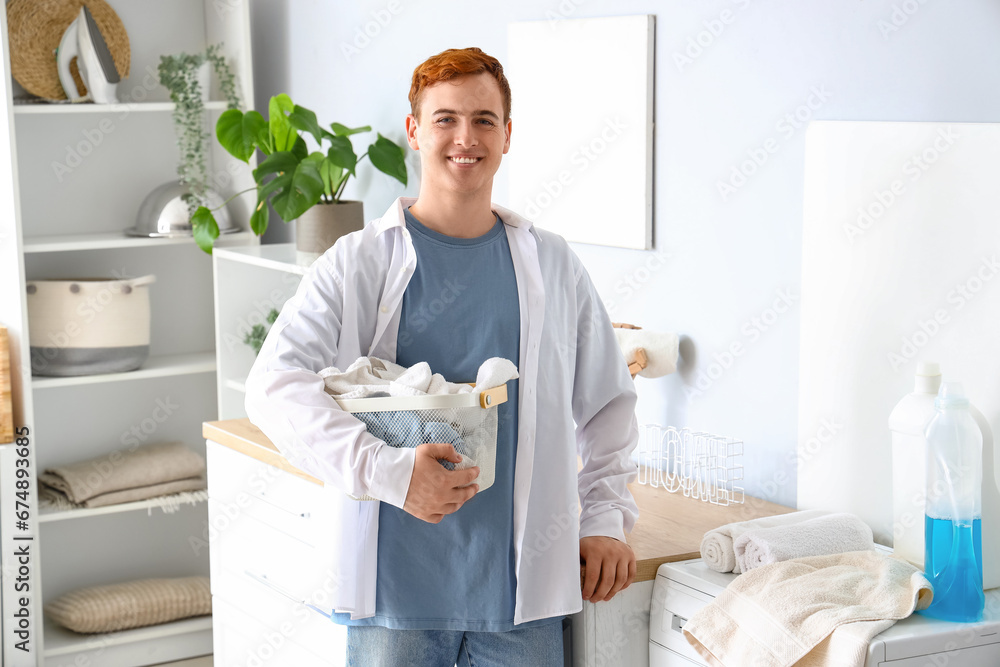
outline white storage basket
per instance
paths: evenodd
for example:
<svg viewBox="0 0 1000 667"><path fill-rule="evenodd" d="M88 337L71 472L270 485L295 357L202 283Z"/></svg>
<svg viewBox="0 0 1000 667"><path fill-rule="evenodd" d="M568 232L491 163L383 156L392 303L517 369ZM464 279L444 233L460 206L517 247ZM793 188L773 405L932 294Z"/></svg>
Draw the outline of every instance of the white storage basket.
<svg viewBox="0 0 1000 667"><path fill-rule="evenodd" d="M473 483L479 485L479 492L488 488L494 483L495 473L497 429L497 407L508 400L506 384L494 388L480 392L403 397L380 397L345 399L334 397L340 407L366 424L369 433L395 447L415 447L426 442L450 442L464 459L459 465L446 462L445 468L460 469L478 466L481 471ZM356 500L374 500L369 495Z"/></svg>

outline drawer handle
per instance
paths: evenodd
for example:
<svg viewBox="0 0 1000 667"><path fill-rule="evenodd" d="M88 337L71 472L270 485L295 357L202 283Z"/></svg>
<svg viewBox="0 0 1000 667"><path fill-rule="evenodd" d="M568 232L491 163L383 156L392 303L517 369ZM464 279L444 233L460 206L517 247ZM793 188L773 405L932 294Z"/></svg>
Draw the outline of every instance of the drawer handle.
<svg viewBox="0 0 1000 667"><path fill-rule="evenodd" d="M280 510L284 511L295 516L307 519L311 516L310 512L297 512L293 510L290 510L275 503L270 501L267 497L267 493L264 491L261 491L252 493L261 500Z"/></svg>
<svg viewBox="0 0 1000 667"><path fill-rule="evenodd" d="M673 617L671 624L671 629L677 632L681 632L688 619L679 616L675 614Z"/></svg>
<svg viewBox="0 0 1000 667"><path fill-rule="evenodd" d="M244 570L245 574L255 580L274 591L298 604L302 605L315 612L329 619L331 615L316 606L297 597L272 582L264 575L258 575L248 570Z"/></svg>

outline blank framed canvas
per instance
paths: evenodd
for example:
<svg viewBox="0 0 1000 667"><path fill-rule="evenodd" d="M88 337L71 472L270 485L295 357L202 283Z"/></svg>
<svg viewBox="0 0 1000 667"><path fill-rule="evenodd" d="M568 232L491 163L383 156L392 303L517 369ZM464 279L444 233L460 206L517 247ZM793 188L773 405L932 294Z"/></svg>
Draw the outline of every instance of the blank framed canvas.
<svg viewBox="0 0 1000 667"><path fill-rule="evenodd" d="M653 15L520 22L508 24L508 54L505 69L512 91L512 137L508 159L509 206L544 228L560 234L569 241L637 249L651 249L652 231L653 91L654 23Z"/></svg>

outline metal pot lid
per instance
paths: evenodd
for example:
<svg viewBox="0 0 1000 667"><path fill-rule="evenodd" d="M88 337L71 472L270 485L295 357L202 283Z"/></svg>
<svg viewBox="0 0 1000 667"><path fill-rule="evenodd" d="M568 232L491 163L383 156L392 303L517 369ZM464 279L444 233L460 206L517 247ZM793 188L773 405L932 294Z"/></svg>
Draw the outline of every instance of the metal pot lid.
<svg viewBox="0 0 1000 667"><path fill-rule="evenodd" d="M157 187L143 201L138 212L135 226L125 230L126 235L141 237L189 237L193 235L186 198L190 196L189 184L173 181ZM220 235L240 231L239 227L232 225L227 208L223 207L213 212L220 229ZM218 193L210 189L206 193L207 204L213 209L222 205L224 201Z"/></svg>

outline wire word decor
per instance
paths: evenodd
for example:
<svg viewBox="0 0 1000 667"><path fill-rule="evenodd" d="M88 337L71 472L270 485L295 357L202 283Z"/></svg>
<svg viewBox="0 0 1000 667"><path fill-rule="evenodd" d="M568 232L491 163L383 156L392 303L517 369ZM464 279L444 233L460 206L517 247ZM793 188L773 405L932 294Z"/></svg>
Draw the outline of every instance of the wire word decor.
<svg viewBox="0 0 1000 667"><path fill-rule="evenodd" d="M687 428L679 429L671 426L641 425L638 452L638 482L655 488L662 488L717 505L743 504L744 500L744 488L737 484L743 481L743 441L693 430Z"/></svg>

